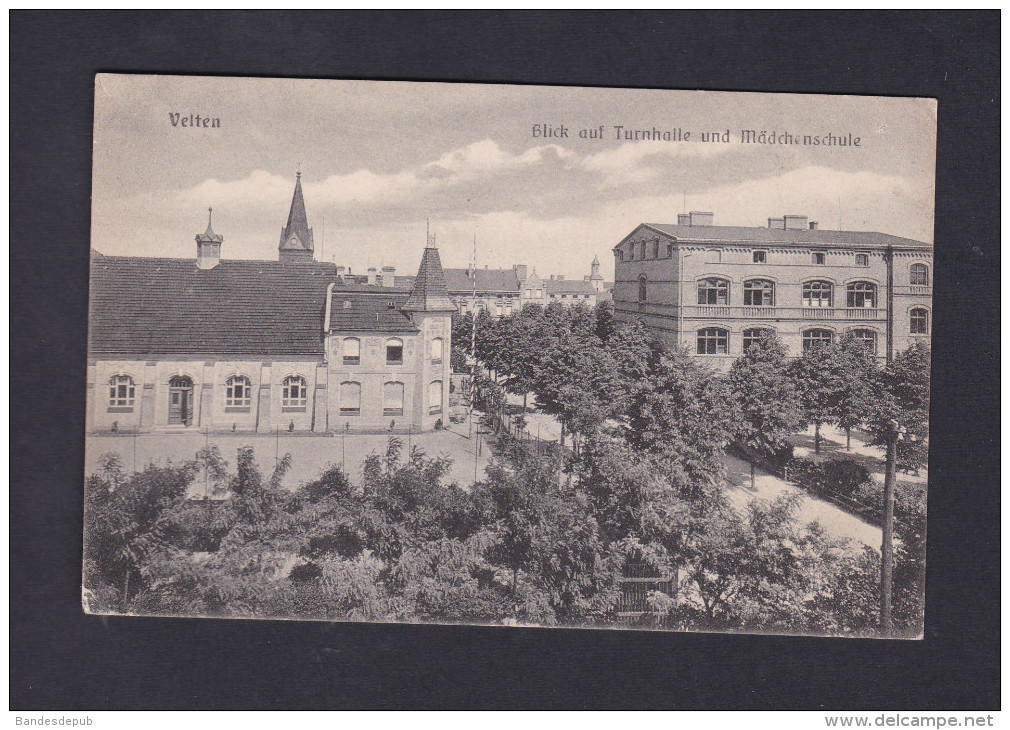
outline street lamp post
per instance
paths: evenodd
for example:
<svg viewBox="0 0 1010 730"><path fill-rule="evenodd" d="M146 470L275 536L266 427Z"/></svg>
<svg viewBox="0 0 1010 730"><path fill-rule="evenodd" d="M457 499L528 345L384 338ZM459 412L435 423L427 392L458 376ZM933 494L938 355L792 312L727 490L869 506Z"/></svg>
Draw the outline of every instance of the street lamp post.
<svg viewBox="0 0 1010 730"><path fill-rule="evenodd" d="M883 502L883 522L882 529L880 599L880 630L883 635L891 635L893 631L892 603L894 555L893 542L894 502L896 475L897 444L906 437L907 429L899 424L895 419L891 419L888 424ZM910 435L909 440L915 440L915 435Z"/></svg>
<svg viewBox="0 0 1010 730"><path fill-rule="evenodd" d="M894 487L896 475L896 454L899 435L896 422L895 427L889 434L886 449L886 460L883 501L883 512L881 564L880 627L882 635L890 635L893 629L892 614L893 554L893 531Z"/></svg>

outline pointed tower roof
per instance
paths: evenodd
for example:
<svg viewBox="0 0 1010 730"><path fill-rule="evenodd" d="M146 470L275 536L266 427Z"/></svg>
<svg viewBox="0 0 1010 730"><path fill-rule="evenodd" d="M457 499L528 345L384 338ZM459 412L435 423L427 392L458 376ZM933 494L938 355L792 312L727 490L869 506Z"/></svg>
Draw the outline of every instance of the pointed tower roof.
<svg viewBox="0 0 1010 730"><path fill-rule="evenodd" d="M412 290L406 303L401 307L405 311L430 312L446 312L455 311L456 307L449 297L446 282L434 236L429 236L428 240Z"/></svg>
<svg viewBox="0 0 1010 730"><path fill-rule="evenodd" d="M210 243L214 242L218 243L223 242L223 236L214 233L212 226L212 208L208 208L208 225L206 230L203 234L199 234L195 237L198 243Z"/></svg>
<svg viewBox="0 0 1010 730"><path fill-rule="evenodd" d="M601 262L600 261L598 257L598 255L594 255L594 260L593 258L592 265L595 266L599 266Z"/></svg>
<svg viewBox="0 0 1010 730"><path fill-rule="evenodd" d="M314 251L312 231L308 225L302 188L300 180L300 171L296 177L296 182L286 226L282 230L279 246L280 251Z"/></svg>

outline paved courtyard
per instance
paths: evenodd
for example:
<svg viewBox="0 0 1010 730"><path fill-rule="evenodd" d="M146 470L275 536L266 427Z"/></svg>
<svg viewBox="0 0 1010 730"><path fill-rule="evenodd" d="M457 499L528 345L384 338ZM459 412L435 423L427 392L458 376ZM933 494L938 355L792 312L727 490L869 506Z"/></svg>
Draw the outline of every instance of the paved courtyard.
<svg viewBox="0 0 1010 730"><path fill-rule="evenodd" d="M364 459L371 453L383 454L388 441L386 434L314 435L286 434L205 434L194 430L190 431L133 435L87 435L85 454L85 475L96 472L99 457L108 452L118 452L127 471L151 464L179 463L194 458L195 454L208 443L217 446L233 472L235 467L237 448L250 445L254 450L256 461L264 475L269 475L278 457L290 452L293 465L285 478L284 485L292 488L319 475L329 465L346 465L346 471L355 482L360 480ZM429 457L446 456L454 461L447 481L456 481L465 486L474 483L475 463L479 478L483 478L491 453L486 441L482 441L481 454L475 458L476 435L469 439L466 424L452 426L455 430L445 430L410 435L410 444L423 450ZM407 446L408 434L397 434Z"/></svg>

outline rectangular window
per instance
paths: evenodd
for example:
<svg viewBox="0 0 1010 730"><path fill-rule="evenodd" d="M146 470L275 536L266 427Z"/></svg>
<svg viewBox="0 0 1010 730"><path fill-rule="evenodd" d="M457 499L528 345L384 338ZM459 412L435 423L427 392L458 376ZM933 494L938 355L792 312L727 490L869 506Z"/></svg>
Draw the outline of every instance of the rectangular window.
<svg viewBox="0 0 1010 730"><path fill-rule="evenodd" d="M766 263L766 252L762 251L753 251L753 263Z"/></svg>
<svg viewBox="0 0 1010 730"><path fill-rule="evenodd" d="M340 384L340 413L344 416L356 416L360 415L360 407L361 387L359 383L355 382L345 382Z"/></svg>
<svg viewBox="0 0 1010 730"><path fill-rule="evenodd" d="M343 365L356 365L360 364L360 340L356 338L345 338L343 342Z"/></svg>
<svg viewBox="0 0 1010 730"><path fill-rule="evenodd" d="M823 253L813 253L812 258L813 264L820 265L824 265L826 260L826 255Z"/></svg>
<svg viewBox="0 0 1010 730"><path fill-rule="evenodd" d="M856 254L855 258L855 262L856 266L864 267L869 266L869 256L866 254Z"/></svg>
<svg viewBox="0 0 1010 730"><path fill-rule="evenodd" d="M387 342L386 351L386 365L401 365L403 362L403 344L401 340L391 340Z"/></svg>
<svg viewBox="0 0 1010 730"><path fill-rule="evenodd" d="M383 387L383 412L384 416L402 416L404 408L404 387L403 383L397 382L386 382Z"/></svg>

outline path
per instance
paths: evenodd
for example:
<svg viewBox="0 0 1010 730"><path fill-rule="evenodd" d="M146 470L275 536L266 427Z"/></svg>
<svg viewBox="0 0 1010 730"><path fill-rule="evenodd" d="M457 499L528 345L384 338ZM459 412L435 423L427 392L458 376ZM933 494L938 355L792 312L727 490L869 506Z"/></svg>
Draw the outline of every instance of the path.
<svg viewBox="0 0 1010 730"><path fill-rule="evenodd" d="M797 518L801 523L818 522L833 536L849 538L879 550L881 542L881 529L868 523L830 503L811 496L796 486L760 469L756 470L755 490L750 488L750 466L747 462L732 455L726 455L724 459L727 471L728 495L738 508L745 509L749 501L755 498L771 500L784 493L802 495Z"/></svg>

